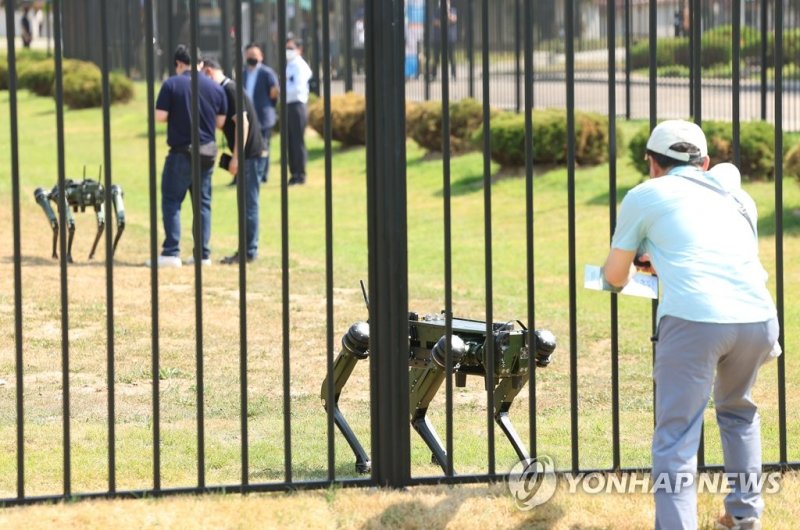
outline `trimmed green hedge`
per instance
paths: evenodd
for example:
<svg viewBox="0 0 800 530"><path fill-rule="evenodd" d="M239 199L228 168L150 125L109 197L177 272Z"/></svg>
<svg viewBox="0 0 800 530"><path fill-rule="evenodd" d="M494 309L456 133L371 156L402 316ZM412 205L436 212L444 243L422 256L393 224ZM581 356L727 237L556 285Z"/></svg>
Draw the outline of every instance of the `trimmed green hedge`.
<svg viewBox="0 0 800 530"><path fill-rule="evenodd" d="M774 176L775 157L774 152L774 127L769 123L757 121L755 122L742 122L740 133L740 153L741 161L739 167L744 181L761 180L772 180ZM707 121L702 126L707 138L709 154L712 166L722 162L733 162L732 131L732 124L728 122ZM629 155L632 163L644 176L650 172L648 164L644 159L647 139L649 138L649 127L645 126L632 137L629 146Z"/></svg>
<svg viewBox="0 0 800 530"><path fill-rule="evenodd" d="M407 134L422 147L430 151L437 152L442 152L442 103L435 101L410 104L406 108ZM481 103L470 98L465 99L451 103L449 107L451 136L450 141L451 150L455 153L462 153L476 148L471 139L476 130L482 127L483 121L483 108ZM495 110L491 110L490 120L499 113Z"/></svg>
<svg viewBox="0 0 800 530"><path fill-rule="evenodd" d="M71 108L84 108L102 106L102 79L100 70L94 63L66 58L63 63L64 102ZM17 58L17 86L21 89L27 89L40 96L52 96L54 91L55 71L54 59L45 57L44 52L20 52ZM112 103L131 101L134 95L134 86L132 81L119 72L112 72L109 77L109 81ZM0 58L0 89L8 89L7 58Z"/></svg>
<svg viewBox="0 0 800 530"><path fill-rule="evenodd" d="M784 162L784 176L789 177L793 177L796 179L800 180L800 144L797 144L787 152Z"/></svg>
<svg viewBox="0 0 800 530"><path fill-rule="evenodd" d="M539 164L564 164L567 158L567 124L566 111L562 109L534 110L532 117L533 123L533 162ZM501 113L490 125L492 159L504 167L525 166L525 118L523 114ZM576 162L581 165L596 165L608 161L608 118L599 114L579 111L575 113L576 139ZM482 143L483 134L480 128L473 136L473 142ZM623 142L619 127L616 131L618 146Z"/></svg>
<svg viewBox="0 0 800 530"><path fill-rule="evenodd" d="M363 95L351 92L340 95L332 95L331 100L331 137L346 146L359 145L366 145L366 101ZM308 124L322 136L324 132L324 100L320 98L308 103Z"/></svg>

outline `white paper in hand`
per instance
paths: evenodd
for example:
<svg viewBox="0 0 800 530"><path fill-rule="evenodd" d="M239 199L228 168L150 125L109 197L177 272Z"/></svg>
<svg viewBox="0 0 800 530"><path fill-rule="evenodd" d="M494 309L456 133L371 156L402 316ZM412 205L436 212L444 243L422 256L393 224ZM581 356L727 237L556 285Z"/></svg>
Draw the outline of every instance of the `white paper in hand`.
<svg viewBox="0 0 800 530"><path fill-rule="evenodd" d="M629 282L620 292L620 294L656 299L658 298L658 278L653 275L637 272ZM602 275L600 266L590 265L585 265L585 272L584 287L588 289L614 292L618 291L606 282Z"/></svg>

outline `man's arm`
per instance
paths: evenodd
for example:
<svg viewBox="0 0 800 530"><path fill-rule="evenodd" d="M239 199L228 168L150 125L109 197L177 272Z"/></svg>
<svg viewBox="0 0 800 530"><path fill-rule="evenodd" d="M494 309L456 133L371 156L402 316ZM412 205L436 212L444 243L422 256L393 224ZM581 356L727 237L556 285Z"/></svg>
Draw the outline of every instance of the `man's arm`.
<svg viewBox="0 0 800 530"><path fill-rule="evenodd" d="M232 157L229 166L229 172L235 175L238 173L238 169L239 165L238 160L238 141L239 143L238 127L236 127L237 132L234 136L234 144L232 147ZM248 136L249 130L249 122L246 112L243 116L244 118L243 122L244 126L244 136L245 140ZM234 116L232 119L235 124L236 122L237 116Z"/></svg>
<svg viewBox="0 0 800 530"><path fill-rule="evenodd" d="M224 114L218 115L220 114L216 115L216 127L219 129L223 129L227 116Z"/></svg>
<svg viewBox="0 0 800 530"><path fill-rule="evenodd" d="M605 279L610 285L620 288L626 285L636 272L636 268L633 263L635 255L635 251L627 251L616 248L612 248L603 267L603 275Z"/></svg>
<svg viewBox="0 0 800 530"><path fill-rule="evenodd" d="M161 122L167 122L169 114L167 110L156 109L155 114L156 121Z"/></svg>

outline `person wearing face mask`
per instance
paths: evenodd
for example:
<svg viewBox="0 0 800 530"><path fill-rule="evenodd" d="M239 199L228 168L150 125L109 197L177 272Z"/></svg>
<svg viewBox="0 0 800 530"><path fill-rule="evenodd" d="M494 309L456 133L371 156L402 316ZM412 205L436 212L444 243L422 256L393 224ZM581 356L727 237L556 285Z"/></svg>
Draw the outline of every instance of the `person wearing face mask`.
<svg viewBox="0 0 800 530"><path fill-rule="evenodd" d="M302 57L302 44L299 39L289 38L286 42L286 90L288 147L288 157L291 176L288 185L303 185L306 180L305 167L307 154L304 139L307 117L306 105L309 97L309 82L312 76L312 72L309 66Z"/></svg>
<svg viewBox="0 0 800 530"><path fill-rule="evenodd" d="M266 183L268 179L269 165L269 150L271 134L277 120L276 107L280 92L280 86L277 74L273 69L263 63L263 52L257 44L251 43L246 46L245 51L246 66L242 75L244 90L252 102L260 125L263 142L262 161L259 165L261 169L259 177L261 183ZM231 184L237 183L235 177Z"/></svg>

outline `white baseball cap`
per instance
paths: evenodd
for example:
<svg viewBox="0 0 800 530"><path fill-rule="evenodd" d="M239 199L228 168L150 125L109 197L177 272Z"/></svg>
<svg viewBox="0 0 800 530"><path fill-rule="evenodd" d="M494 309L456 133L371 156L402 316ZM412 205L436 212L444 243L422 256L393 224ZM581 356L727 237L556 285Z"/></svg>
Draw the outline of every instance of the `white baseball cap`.
<svg viewBox="0 0 800 530"><path fill-rule="evenodd" d="M706 138L701 128L694 123L683 120L668 120L661 123L654 128L647 143L647 149L656 153L681 161L687 162L697 156L704 157L708 155L707 143ZM699 148L699 154L683 152L673 150L672 146L679 143L687 143Z"/></svg>

